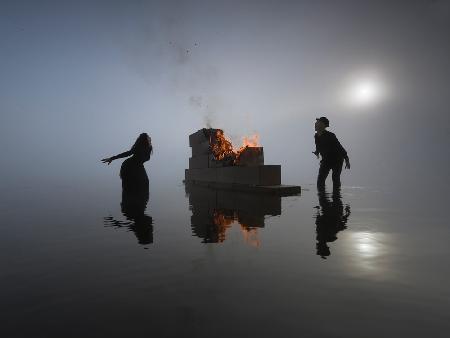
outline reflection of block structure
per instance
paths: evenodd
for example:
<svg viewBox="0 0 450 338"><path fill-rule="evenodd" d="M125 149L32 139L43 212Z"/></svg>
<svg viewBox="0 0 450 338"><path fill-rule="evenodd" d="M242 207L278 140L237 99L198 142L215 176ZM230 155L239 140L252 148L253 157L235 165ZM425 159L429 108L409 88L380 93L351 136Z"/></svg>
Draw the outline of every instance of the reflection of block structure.
<svg viewBox="0 0 450 338"><path fill-rule="evenodd" d="M194 184L186 184L186 192L189 197L189 202L192 210L191 223L193 234L203 239L204 243L215 243L224 241L226 236L226 231L230 226L231 223L238 222L241 226L242 230L247 232L255 228L260 228L264 227L265 216L270 215L281 215L281 197L276 195L247 193L227 190L215 189Z"/></svg>

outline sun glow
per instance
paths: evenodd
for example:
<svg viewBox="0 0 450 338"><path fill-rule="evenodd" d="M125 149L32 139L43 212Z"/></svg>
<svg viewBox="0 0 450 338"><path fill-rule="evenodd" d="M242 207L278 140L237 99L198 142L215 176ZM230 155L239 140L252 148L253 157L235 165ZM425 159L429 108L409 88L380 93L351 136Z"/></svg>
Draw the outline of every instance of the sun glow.
<svg viewBox="0 0 450 338"><path fill-rule="evenodd" d="M378 76L372 75L365 75L354 76L344 87L344 97L346 104L354 107L361 108L370 107L378 103L384 99L386 95L386 90L385 86Z"/></svg>
<svg viewBox="0 0 450 338"><path fill-rule="evenodd" d="M378 91L375 84L372 82L363 82L359 84L358 84L354 90L355 99L361 102L370 102L376 99L377 93Z"/></svg>
<svg viewBox="0 0 450 338"><path fill-rule="evenodd" d="M354 84L350 91L352 102L357 105L369 105L375 103L379 99L380 95L380 87L375 81L366 80Z"/></svg>

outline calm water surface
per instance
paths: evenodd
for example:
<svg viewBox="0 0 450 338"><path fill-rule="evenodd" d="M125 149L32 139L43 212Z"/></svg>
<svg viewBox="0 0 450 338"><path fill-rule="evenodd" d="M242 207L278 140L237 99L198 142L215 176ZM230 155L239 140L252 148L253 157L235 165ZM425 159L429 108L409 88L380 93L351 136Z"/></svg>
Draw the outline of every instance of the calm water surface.
<svg viewBox="0 0 450 338"><path fill-rule="evenodd" d="M344 187L341 196L319 195L313 186L305 186L301 196L282 198L233 193L185 186L175 182L151 182L149 202L122 196L118 181L58 184L37 184L6 190L1 200L1 285L2 337L136 337L140 336L169 337L187 336L196 337L448 337L450 328L449 247L450 232L445 210L428 211L425 197L409 196L367 187Z"/></svg>

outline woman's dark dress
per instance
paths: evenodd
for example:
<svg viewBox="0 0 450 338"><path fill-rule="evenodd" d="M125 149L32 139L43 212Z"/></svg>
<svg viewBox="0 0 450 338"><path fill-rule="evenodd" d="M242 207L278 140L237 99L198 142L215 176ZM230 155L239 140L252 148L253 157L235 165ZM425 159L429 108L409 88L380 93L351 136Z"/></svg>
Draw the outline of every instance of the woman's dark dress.
<svg viewBox="0 0 450 338"><path fill-rule="evenodd" d="M120 171L120 176L122 180L122 187L124 191L131 192L139 193L141 191L148 191L148 185L149 183L147 174L143 164L150 159L150 149L134 149L132 148L129 152L123 153L127 156L132 155L131 157L125 160L122 164Z"/></svg>

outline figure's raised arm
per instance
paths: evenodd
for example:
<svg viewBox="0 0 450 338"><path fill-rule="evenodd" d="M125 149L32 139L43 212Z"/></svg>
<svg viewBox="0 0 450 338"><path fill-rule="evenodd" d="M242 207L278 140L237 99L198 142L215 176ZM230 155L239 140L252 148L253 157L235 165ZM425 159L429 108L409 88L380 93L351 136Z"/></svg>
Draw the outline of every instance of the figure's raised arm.
<svg viewBox="0 0 450 338"><path fill-rule="evenodd" d="M133 155L133 151L132 149L128 151L127 151L111 157L102 159L101 161L104 163L107 163L108 165L114 160L121 158L127 157Z"/></svg>

